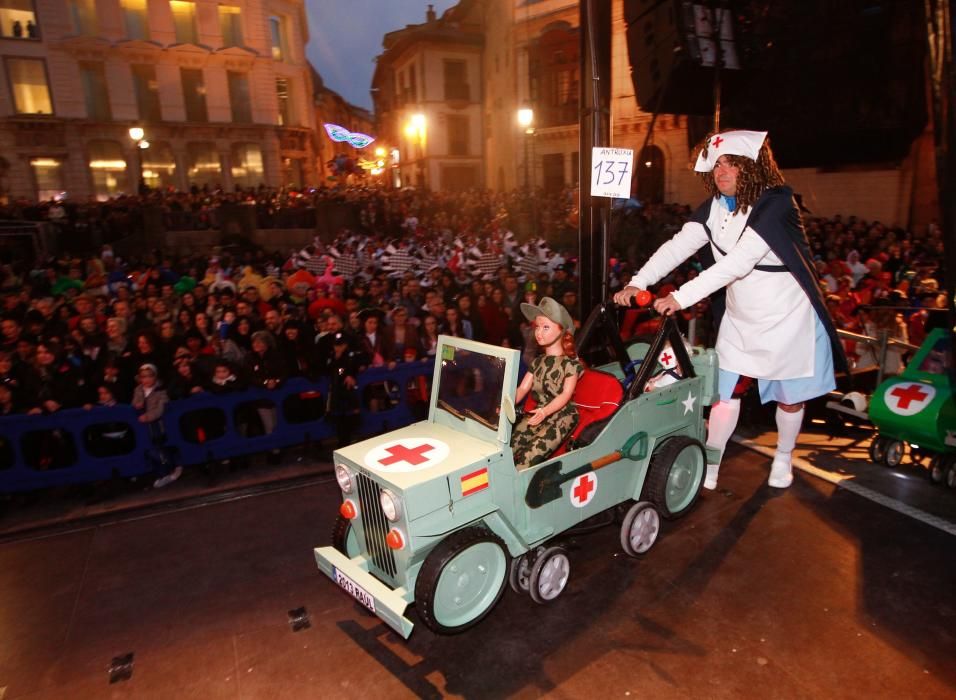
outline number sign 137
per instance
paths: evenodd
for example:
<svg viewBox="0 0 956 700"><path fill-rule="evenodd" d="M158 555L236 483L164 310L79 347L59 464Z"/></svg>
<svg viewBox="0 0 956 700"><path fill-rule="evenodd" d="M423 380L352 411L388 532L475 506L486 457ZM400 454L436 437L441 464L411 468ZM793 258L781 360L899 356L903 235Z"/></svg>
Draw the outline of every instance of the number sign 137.
<svg viewBox="0 0 956 700"><path fill-rule="evenodd" d="M617 198L629 198L630 194L633 158L634 151L630 149L595 147L592 151L591 187L590 196L597 196Z"/></svg>

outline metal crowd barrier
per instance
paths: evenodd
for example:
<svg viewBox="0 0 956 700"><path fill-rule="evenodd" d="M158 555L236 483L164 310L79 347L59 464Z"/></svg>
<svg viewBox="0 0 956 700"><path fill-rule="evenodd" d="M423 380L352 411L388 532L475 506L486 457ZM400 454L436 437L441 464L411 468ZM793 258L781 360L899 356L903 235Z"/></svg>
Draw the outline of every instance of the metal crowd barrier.
<svg viewBox="0 0 956 700"><path fill-rule="evenodd" d="M139 422L137 412L129 405L64 410L48 415L16 415L0 418L0 494L118 478L127 478L149 473L161 455L179 465L188 466L318 441L336 436L335 419L327 415L329 380L314 381L295 377L274 390L255 388L220 396L205 392L166 404L161 431ZM406 425L425 417L434 362L430 360L398 364L394 369L372 368L359 373L356 386L362 403L353 434L358 437L373 435ZM260 413L266 409L273 415L274 427L269 431Z"/></svg>

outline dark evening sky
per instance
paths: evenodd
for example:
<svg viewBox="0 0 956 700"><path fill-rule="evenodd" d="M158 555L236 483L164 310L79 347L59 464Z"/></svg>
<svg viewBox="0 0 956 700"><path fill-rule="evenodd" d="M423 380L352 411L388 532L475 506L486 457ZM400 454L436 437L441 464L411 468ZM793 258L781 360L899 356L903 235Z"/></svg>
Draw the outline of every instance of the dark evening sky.
<svg viewBox="0 0 956 700"><path fill-rule="evenodd" d="M306 0L310 37L307 47L308 58L323 78L326 86L340 94L351 103L370 109L372 105L369 90L374 69L374 59L382 50L382 39L386 33L402 28L408 24L419 24L425 21L428 2L416 0ZM458 0L431 0L438 15L456 4Z"/></svg>

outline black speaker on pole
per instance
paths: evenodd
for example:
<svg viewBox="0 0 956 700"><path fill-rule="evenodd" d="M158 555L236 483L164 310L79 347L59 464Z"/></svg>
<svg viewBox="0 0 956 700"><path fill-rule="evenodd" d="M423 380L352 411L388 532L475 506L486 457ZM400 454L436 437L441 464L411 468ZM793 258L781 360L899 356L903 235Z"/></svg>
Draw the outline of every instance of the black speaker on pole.
<svg viewBox="0 0 956 700"><path fill-rule="evenodd" d="M685 114L709 114L713 112L713 83L719 48L721 64L721 80L725 83L738 81L741 72L734 30L735 16L728 2L693 2L689 0L625 0L624 13L629 59L637 103L646 111Z"/></svg>

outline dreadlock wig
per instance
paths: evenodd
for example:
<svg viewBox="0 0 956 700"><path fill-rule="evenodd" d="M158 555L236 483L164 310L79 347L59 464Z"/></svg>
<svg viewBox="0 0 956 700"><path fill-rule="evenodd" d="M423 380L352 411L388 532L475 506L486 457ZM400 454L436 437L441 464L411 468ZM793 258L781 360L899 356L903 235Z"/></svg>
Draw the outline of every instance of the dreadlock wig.
<svg viewBox="0 0 956 700"><path fill-rule="evenodd" d="M746 213L766 189L782 185L785 181L776 164L767 137L762 143L756 162L745 156L733 155L725 156L738 169L735 213ZM716 199L721 194L717 188L712 171L696 172L712 196ZM694 150L694 153L702 153L706 159L708 147L712 139L719 132L712 132L703 139Z"/></svg>

